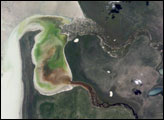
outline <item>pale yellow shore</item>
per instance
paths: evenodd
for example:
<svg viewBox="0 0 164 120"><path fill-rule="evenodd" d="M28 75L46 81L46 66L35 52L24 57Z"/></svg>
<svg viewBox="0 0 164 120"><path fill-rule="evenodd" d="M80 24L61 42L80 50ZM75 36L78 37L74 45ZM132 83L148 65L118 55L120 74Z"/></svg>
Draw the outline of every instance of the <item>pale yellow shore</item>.
<svg viewBox="0 0 164 120"><path fill-rule="evenodd" d="M30 1L32 2L22 1L17 2L15 1L10 1L4 2L2 0L1 11L2 9L1 22L1 35L2 33L1 40L1 51L2 57L1 61L2 65L1 70L1 106L2 104L1 111L1 118L5 119L8 118L17 119L22 118L22 113L23 91L22 74L22 67L20 53L21 52L19 46L19 40L13 38L17 36L9 36L12 38L8 39L8 37L13 29L19 23L25 18L36 14L51 15L59 15L68 17L73 18L80 17L84 17L84 16L77 2L76 1L64 2L57 2L51 1L47 2L39 1ZM70 88L65 88L65 90L72 89Z"/></svg>

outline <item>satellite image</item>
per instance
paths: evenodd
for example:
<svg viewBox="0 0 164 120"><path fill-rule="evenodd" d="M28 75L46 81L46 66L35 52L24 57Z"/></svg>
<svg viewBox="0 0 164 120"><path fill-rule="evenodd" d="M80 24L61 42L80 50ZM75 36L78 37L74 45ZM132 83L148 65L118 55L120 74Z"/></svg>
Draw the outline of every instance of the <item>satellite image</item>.
<svg viewBox="0 0 164 120"><path fill-rule="evenodd" d="M1 119L163 119L163 1L1 1L1 93Z"/></svg>

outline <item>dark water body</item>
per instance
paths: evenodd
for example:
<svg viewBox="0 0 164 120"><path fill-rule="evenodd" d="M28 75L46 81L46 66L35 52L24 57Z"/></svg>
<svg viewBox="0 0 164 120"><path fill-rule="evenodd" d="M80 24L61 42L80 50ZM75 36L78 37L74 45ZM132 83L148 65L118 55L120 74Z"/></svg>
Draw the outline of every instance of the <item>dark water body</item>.
<svg viewBox="0 0 164 120"><path fill-rule="evenodd" d="M123 98L116 94L115 90L115 86L114 86L109 90L111 90L115 93L113 97L111 98L109 98L109 94L103 91L102 90L99 84L96 83L96 81L89 78L84 71L84 69L88 69L85 65L85 63L88 63L88 68L89 68L90 67L97 66L95 70L95 74L93 75L97 76L99 75L96 75L96 70L101 69L101 65L111 60L112 61L116 61L104 52L99 44L99 39L95 36L88 35L84 36L76 36L79 38L79 42L77 43L73 43L75 42L71 41L66 45L65 50L65 54L73 75L73 80L75 83L79 81L82 83L87 85L89 89L91 87L92 87L96 93L96 97L97 97L101 100L97 102L99 102L100 103L94 102L98 100L92 100L92 94L91 96L92 104L96 105L95 106L107 108L111 106L118 106L122 105L133 111L132 112L136 119L137 117L138 119L137 113L134 111L137 111L139 108L137 104L130 101L130 100ZM101 64L96 60L98 58L99 58L103 61L102 62ZM87 59L85 58L86 56L93 59ZM90 65L89 63L92 62L96 64L94 64ZM105 83L105 81L102 81L101 79L101 81Z"/></svg>
<svg viewBox="0 0 164 120"><path fill-rule="evenodd" d="M20 47L22 63L22 78L24 86L24 98L23 102L22 115L23 119L31 119L33 115L34 112L33 105L35 99L34 98L34 94L38 92L34 89L33 81L33 77L34 65L32 62L31 55L31 51L33 47L34 43L34 36L40 32L41 31L36 31L34 32L29 32L25 33L21 39L20 40Z"/></svg>
<svg viewBox="0 0 164 120"><path fill-rule="evenodd" d="M23 37L20 40L20 44L22 63L22 78L24 85L24 96L22 112L23 114L23 119L27 119L38 118L36 111L36 105L38 101L40 98L44 98L45 97L41 95L34 89L33 80L33 74L34 66L32 62L31 55L31 51L33 47L34 43L34 36L40 32L41 31L37 31L33 32L29 32L25 33ZM79 47L77 50L76 46L70 48L73 49L74 49L74 53L73 53L67 49L69 48L66 48L70 45L67 45L65 50L67 51L66 54L67 52L66 56L70 65L70 67L73 61L75 66L76 64L76 69L73 69L73 76L74 80L79 81L83 81L85 85L86 82L88 85L89 86L93 86L93 89L90 87L92 90L90 91L94 91L95 88L96 92L97 93L92 94L93 98L91 99L92 101L97 99L95 94L102 95L100 96L101 100L102 98L106 101L96 101L95 104L96 104L100 107L108 108L112 106L124 106L132 111L135 118L138 118L137 114L136 114L134 109L131 106L131 105L126 104L126 101L124 104L124 100L119 98L118 96L118 98L113 100L113 103L110 99L110 103L106 98L106 97L99 87L91 80L87 79L86 75L85 74L81 68L79 63L74 62L74 60L79 61L78 55L81 52L77 51L81 49ZM68 57L68 55L69 51L71 54L69 54L72 57ZM68 59L68 58L72 58L73 59ZM89 42L88 45L90 45ZM81 55L80 55L81 57L83 56ZM51 97L48 98L51 99Z"/></svg>
<svg viewBox="0 0 164 120"><path fill-rule="evenodd" d="M29 32L25 33L23 37L20 40L20 46L22 62L22 78L24 86L24 96L22 112L23 116L23 119L29 119L38 118L37 109L36 105L39 101L41 99L45 98L50 99L48 100L54 99L53 96L48 98L41 95L34 89L33 80L33 74L34 66L32 62L31 55L31 51L33 47L34 43L34 36L40 32L41 31L37 31L33 32ZM122 106L122 105L128 108L129 109L131 109L135 117L137 118L137 115L132 108L128 105L123 103L109 104L101 103L102 106L107 105L104 107L117 106ZM84 74L81 75L86 79Z"/></svg>

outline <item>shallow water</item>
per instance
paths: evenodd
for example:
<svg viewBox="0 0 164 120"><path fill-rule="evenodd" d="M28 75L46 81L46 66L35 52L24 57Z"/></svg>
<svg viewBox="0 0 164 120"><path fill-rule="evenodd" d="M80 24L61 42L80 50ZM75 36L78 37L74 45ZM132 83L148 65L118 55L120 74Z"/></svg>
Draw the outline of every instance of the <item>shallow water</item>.
<svg viewBox="0 0 164 120"><path fill-rule="evenodd" d="M158 87L156 88L155 88L149 91L148 95L150 96L154 96L159 94L163 91L163 87Z"/></svg>

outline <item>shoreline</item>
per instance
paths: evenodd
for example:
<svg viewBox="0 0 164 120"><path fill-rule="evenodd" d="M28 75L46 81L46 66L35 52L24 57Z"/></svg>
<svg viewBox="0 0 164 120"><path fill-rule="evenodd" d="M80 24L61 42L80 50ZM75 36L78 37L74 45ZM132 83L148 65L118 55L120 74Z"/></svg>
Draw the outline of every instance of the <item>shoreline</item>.
<svg viewBox="0 0 164 120"><path fill-rule="evenodd" d="M95 106L100 107L109 108L107 107L118 105L122 105L122 104L126 106L128 106L128 108L130 108L133 110L131 107L129 107L129 105L123 103L119 103L111 104L111 105L106 103L105 106L106 107L104 107L104 103L99 103L97 102L97 98L96 93L92 92L94 91L92 87L90 86L86 86L86 84L84 83L79 83L75 82L77 83L71 82L73 83L69 88L65 88L64 91L62 88L62 90L55 93L56 92L54 92L50 94L49 95L54 95L61 92L68 91L73 89L73 85L77 86L79 85L87 90L88 90L89 94L90 93L92 100L93 105L97 105ZM65 56L65 53L62 54L64 54L64 58L65 58L68 69L68 70L72 77L72 74L69 66ZM33 54L31 54L32 60L32 62L35 66L35 59L33 62L33 56L34 58ZM24 35L20 36L19 35L17 43L20 42L20 38ZM22 33L20 34L23 34L29 30L26 30ZM35 79L33 79L34 85L35 86L36 86L35 81L34 83ZM36 91L40 92L39 89L35 88L36 90ZM21 94L23 94L23 92L24 92L26 92L22 90L19 92L22 92ZM41 94L46 95L48 96L48 94L40 93ZM33 51L33 49L35 45L34 45L31 51ZM22 89L22 87L19 88ZM21 114L20 118L22 116ZM35 39L34 42L36 41ZM20 50L20 45L19 48ZM16 38L15 40L17 40ZM18 61L19 63L19 60ZM22 72L22 69L21 70ZM71 80L72 82L72 79ZM22 84L22 81L21 82ZM21 107L22 109L22 106Z"/></svg>
<svg viewBox="0 0 164 120"><path fill-rule="evenodd" d="M14 29L9 37L8 41L6 46L8 46L5 52L4 56L2 60L2 70L1 74L2 83L1 87L2 93L2 100L1 102L2 106L1 111L2 109L2 118L18 118L18 119L22 118L23 97L24 95L24 87L22 79L22 64L20 47L19 42L21 38L25 33L25 32L39 30L37 29L41 29L40 27L32 26L31 27L33 28L27 27L21 31L20 30L21 27L25 27L31 19L41 17L48 17L52 16L53 17L57 17L54 15L37 15L29 18L26 18L24 21L17 25L18 26ZM13 106L9 108L5 106Z"/></svg>
<svg viewBox="0 0 164 120"><path fill-rule="evenodd" d="M72 90L73 88L74 87L70 84L66 85L62 84L63 85L59 85L55 86L59 88L52 90L46 90L44 89L43 91L43 88L40 88L37 82L36 78L36 74L35 73L33 78L34 84L35 89L40 93L40 94L48 96L54 95L62 92ZM37 63L34 56L34 50L37 43L36 44L37 38L39 35L40 34L42 34L42 31L44 34L44 29L36 36L34 41L35 41L34 45L31 51L32 61L35 66L37 66ZM71 78L71 82L72 80L72 74L69 66L65 56L64 49L63 47L63 53L64 57L67 67L68 73ZM63 18L63 20L66 20L64 19L69 20L64 17L56 16L57 15L53 16L48 15L48 16L49 17L56 18ZM69 40L67 40L66 45L68 41ZM34 69L34 73L36 72ZM44 16L42 17L48 17ZM65 22L64 26L66 24ZM42 82L44 81L42 80L41 80ZM68 35L67 36L68 38Z"/></svg>

